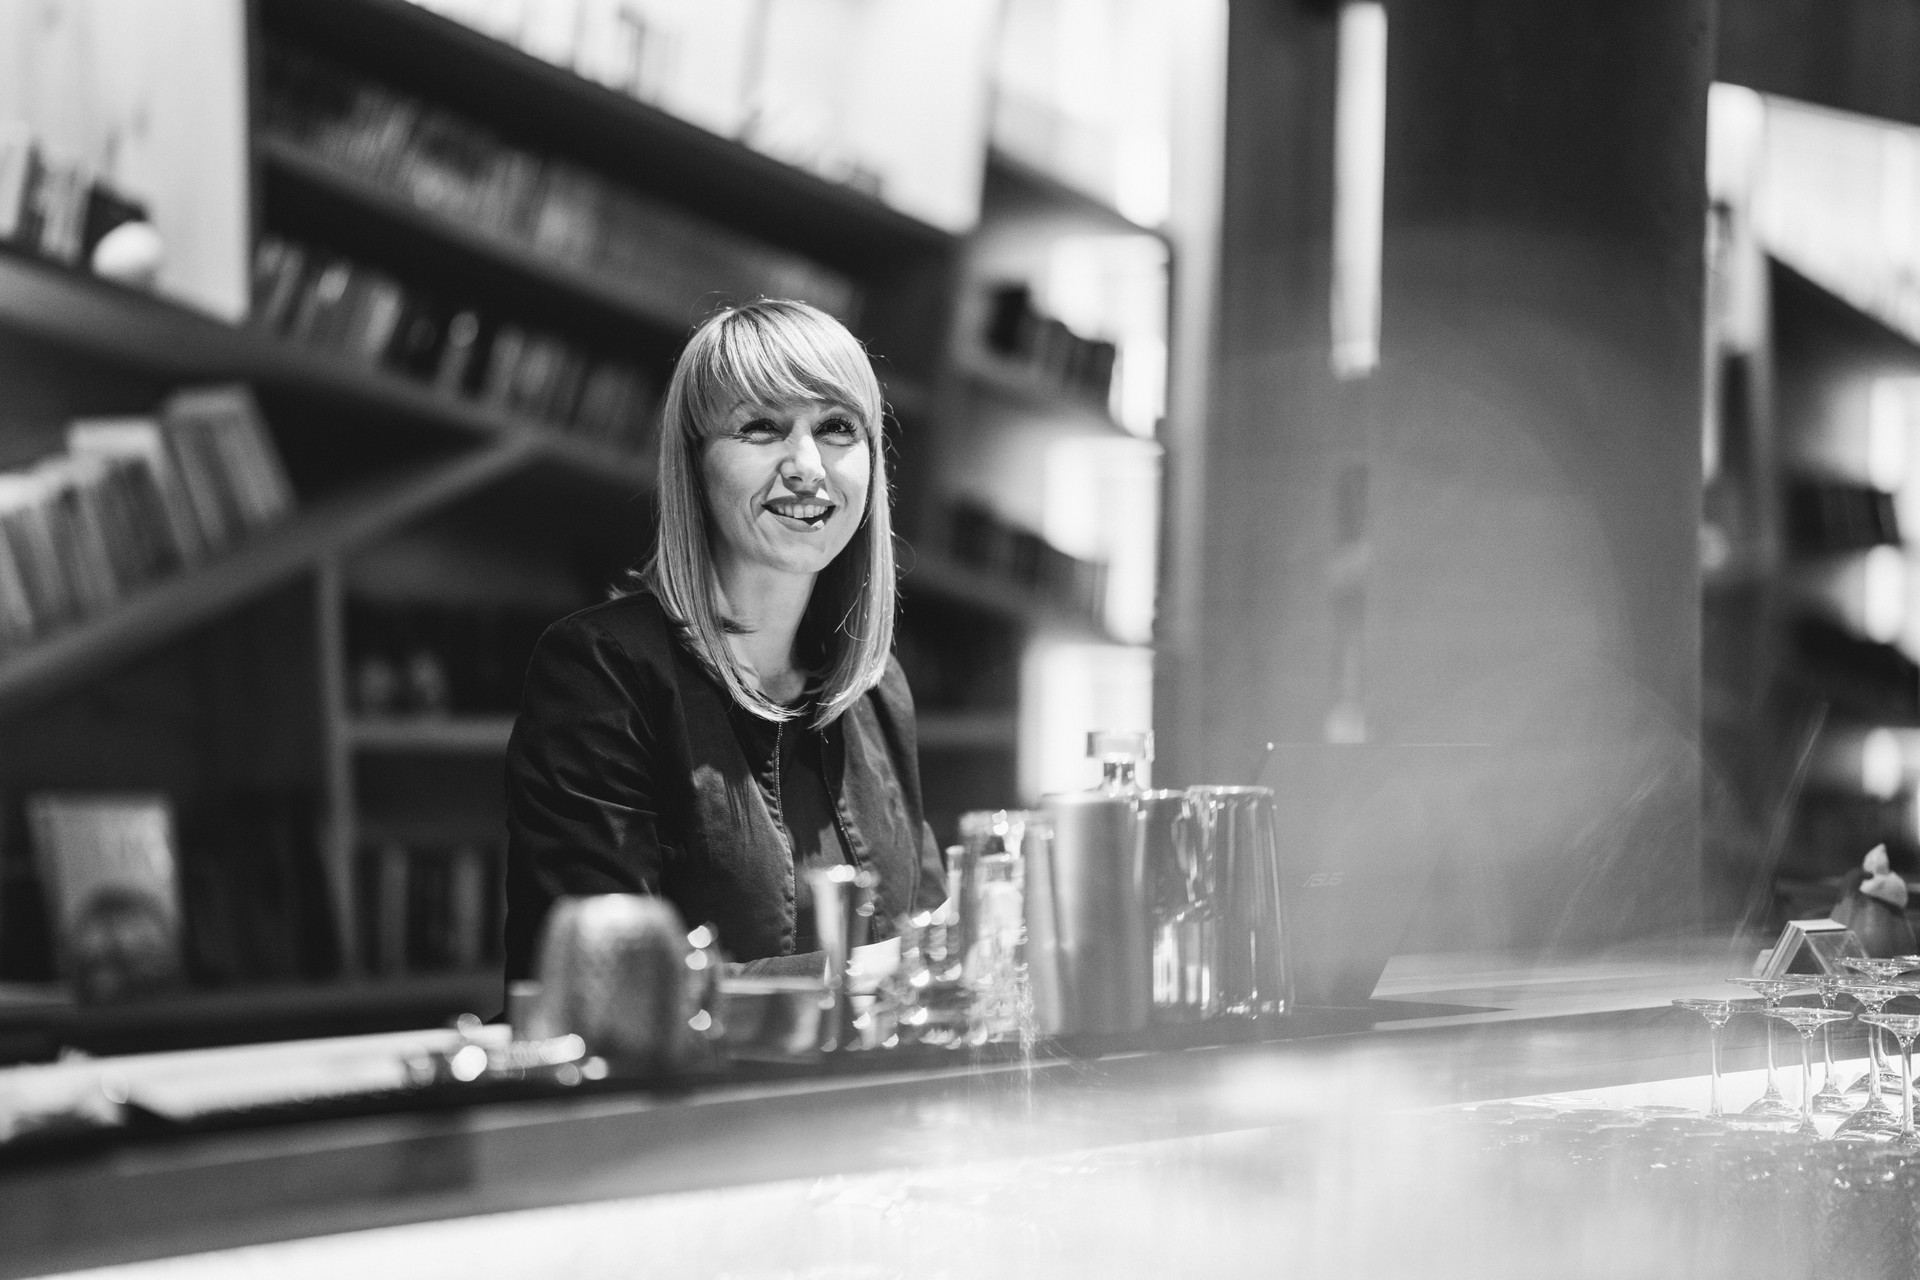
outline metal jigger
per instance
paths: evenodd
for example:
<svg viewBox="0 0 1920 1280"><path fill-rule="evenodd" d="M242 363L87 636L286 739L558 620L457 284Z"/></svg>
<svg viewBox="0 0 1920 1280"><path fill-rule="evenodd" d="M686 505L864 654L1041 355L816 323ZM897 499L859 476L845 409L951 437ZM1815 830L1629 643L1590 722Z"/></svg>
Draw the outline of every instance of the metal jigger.
<svg viewBox="0 0 1920 1280"><path fill-rule="evenodd" d="M849 970L853 949L867 941L877 880L872 872L844 864L807 872L813 899L817 936L826 955L825 975L826 983L819 1047L822 1052L836 1052L859 1047L861 1038L850 990Z"/></svg>

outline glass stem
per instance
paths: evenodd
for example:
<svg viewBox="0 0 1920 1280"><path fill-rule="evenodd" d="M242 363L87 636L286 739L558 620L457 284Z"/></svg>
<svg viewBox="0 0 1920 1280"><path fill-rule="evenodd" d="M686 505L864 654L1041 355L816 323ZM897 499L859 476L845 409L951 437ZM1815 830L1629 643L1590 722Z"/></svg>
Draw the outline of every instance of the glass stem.
<svg viewBox="0 0 1920 1280"><path fill-rule="evenodd" d="M1775 1045L1775 1022L1770 1017L1767 1021L1766 1035L1767 1047L1767 1073L1766 1096L1775 1097L1779 1092L1777 1079Z"/></svg>
<svg viewBox="0 0 1920 1280"><path fill-rule="evenodd" d="M1831 1040L1831 1023L1822 1023L1821 1030L1823 1045L1823 1093L1837 1092L1835 1085L1835 1069L1832 1055Z"/></svg>
<svg viewBox="0 0 1920 1280"><path fill-rule="evenodd" d="M1714 1118L1721 1118L1723 1114L1720 1090L1721 1084L1721 1025L1716 1023L1710 1023L1710 1106L1709 1115Z"/></svg>
<svg viewBox="0 0 1920 1280"><path fill-rule="evenodd" d="M1801 1107L1803 1126L1810 1131L1813 1127L1812 1119L1811 1054L1811 1027L1800 1032L1802 1043L1802 1072Z"/></svg>
<svg viewBox="0 0 1920 1280"><path fill-rule="evenodd" d="M1914 1136L1912 1101L1912 1069L1911 1058L1912 1036L1901 1038L1902 1060L1902 1091L1903 1097L1902 1120L1902 1138L1910 1141Z"/></svg>
<svg viewBox="0 0 1920 1280"><path fill-rule="evenodd" d="M1869 1041L1869 1106L1883 1103L1883 1095L1880 1079L1882 1064L1880 1053L1879 1028L1869 1023L1868 1033Z"/></svg>

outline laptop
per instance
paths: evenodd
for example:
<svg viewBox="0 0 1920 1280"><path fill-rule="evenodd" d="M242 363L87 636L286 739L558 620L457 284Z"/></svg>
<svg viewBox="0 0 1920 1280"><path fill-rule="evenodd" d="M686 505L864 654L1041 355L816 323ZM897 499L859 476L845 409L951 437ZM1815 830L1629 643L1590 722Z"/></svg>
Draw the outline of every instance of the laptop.
<svg viewBox="0 0 1920 1280"><path fill-rule="evenodd" d="M1447 849L1466 839L1471 778L1490 763L1487 748L1455 744L1277 744L1261 772L1260 781L1275 790L1277 819L1276 839L1295 976L1296 1003L1304 1007L1363 1008L1419 910L1435 866Z"/></svg>

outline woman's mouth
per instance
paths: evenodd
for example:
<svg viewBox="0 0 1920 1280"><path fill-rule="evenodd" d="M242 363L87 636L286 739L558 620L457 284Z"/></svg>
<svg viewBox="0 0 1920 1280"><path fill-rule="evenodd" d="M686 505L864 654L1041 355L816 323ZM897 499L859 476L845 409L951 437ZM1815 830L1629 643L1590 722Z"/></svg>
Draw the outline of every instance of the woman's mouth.
<svg viewBox="0 0 1920 1280"><path fill-rule="evenodd" d="M802 528L811 529L820 527L834 513L835 505L819 499L777 498L764 504L767 511Z"/></svg>

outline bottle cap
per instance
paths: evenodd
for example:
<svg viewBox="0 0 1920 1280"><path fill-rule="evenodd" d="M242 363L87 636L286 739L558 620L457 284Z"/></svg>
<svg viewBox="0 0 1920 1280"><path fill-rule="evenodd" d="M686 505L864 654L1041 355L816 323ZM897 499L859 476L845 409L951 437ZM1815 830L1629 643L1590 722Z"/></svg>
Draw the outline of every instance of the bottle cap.
<svg viewBox="0 0 1920 1280"><path fill-rule="evenodd" d="M1087 734L1087 757L1104 760L1123 759L1138 762L1150 762L1154 759L1153 734L1151 730L1139 731L1095 730Z"/></svg>

